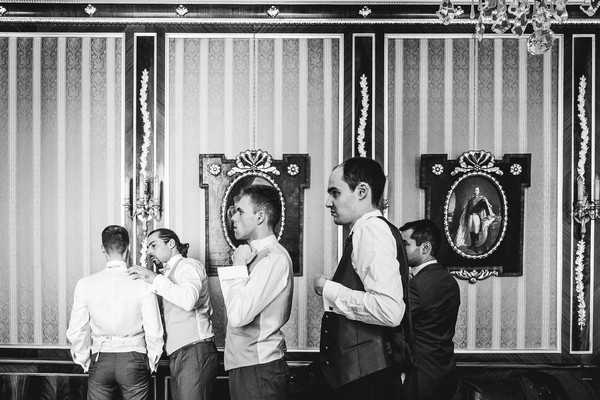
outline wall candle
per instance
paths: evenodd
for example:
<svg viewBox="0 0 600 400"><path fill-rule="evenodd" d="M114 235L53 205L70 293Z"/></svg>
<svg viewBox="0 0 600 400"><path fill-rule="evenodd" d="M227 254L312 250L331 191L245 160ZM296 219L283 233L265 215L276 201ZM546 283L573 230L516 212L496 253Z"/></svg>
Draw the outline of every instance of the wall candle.
<svg viewBox="0 0 600 400"><path fill-rule="evenodd" d="M580 175L577 179L577 196L576 200L579 201L583 202L584 200L584 180Z"/></svg>
<svg viewBox="0 0 600 400"><path fill-rule="evenodd" d="M600 201L600 176L598 175L596 175L594 185L594 200L596 201Z"/></svg>

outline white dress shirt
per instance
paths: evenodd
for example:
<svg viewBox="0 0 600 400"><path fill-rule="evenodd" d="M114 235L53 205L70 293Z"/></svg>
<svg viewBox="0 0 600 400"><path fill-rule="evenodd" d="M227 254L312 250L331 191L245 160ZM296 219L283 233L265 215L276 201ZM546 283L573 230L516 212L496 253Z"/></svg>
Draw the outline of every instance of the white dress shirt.
<svg viewBox="0 0 600 400"><path fill-rule="evenodd" d="M169 356L176 350L189 344L214 337L211 320L212 310L208 288L208 280L204 266L199 261L176 254L166 264L162 275L157 275L152 282L152 291L163 298L165 325L167 333L166 351Z"/></svg>
<svg viewBox="0 0 600 400"><path fill-rule="evenodd" d="M323 299L324 309L344 316L349 319L371 324L394 327L399 325L405 312L405 305L403 299L403 290L397 257L396 241L387 223L378 217L382 215L378 209L364 214L356 222L351 230L353 251L351 258L353 267L363 284L365 291L353 290L331 280L327 280L323 288Z"/></svg>
<svg viewBox="0 0 600 400"><path fill-rule="evenodd" d="M127 273L126 263L119 261L109 261L104 270L78 280L74 292L74 301L67 336L70 343L73 360L87 372L90 362L90 353L109 352L131 352L148 353L150 370L155 371L157 363L162 353L163 343L163 329L156 297L151 291L149 285L140 280L132 280Z"/></svg>
<svg viewBox="0 0 600 400"><path fill-rule="evenodd" d="M251 271L248 275L248 267L244 265L218 268L218 272L228 319L224 360L226 370L252 365L263 364L283 358L285 353L285 339L281 329L290 317L293 289L293 273L291 259L286 249L279 244L275 236L271 236L250 242L250 246L258 252L257 260L251 266Z"/></svg>
<svg viewBox="0 0 600 400"><path fill-rule="evenodd" d="M410 267L410 273L413 277L415 276L422 270L429 265L434 264L439 262L435 259L433 259L414 267Z"/></svg>

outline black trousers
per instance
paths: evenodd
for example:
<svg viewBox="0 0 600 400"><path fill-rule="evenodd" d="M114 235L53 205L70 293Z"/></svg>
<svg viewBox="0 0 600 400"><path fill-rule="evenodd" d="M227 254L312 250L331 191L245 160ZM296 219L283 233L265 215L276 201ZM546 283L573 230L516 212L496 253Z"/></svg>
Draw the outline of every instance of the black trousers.
<svg viewBox="0 0 600 400"><path fill-rule="evenodd" d="M283 400L287 399L287 392L289 376L289 370L286 362L283 358L269 363L255 365L233 369L229 371L229 387L231 400Z"/></svg>
<svg viewBox="0 0 600 400"><path fill-rule="evenodd" d="M172 400L210 400L213 395L216 377L218 372L218 357L217 350L213 341L206 341L185 346L177 350L169 356L169 364L171 376L170 385Z"/></svg>
<svg viewBox="0 0 600 400"><path fill-rule="evenodd" d="M341 400L397 400L402 399L402 386L401 373L392 368L387 368L349 383L335 390L332 399Z"/></svg>
<svg viewBox="0 0 600 400"><path fill-rule="evenodd" d="M114 398L116 390L120 390L123 400L146 400L150 399L150 371L146 354L136 352L110 353L102 352L98 354L93 354L89 371L88 388L88 393L87 398L90 400L110 400Z"/></svg>

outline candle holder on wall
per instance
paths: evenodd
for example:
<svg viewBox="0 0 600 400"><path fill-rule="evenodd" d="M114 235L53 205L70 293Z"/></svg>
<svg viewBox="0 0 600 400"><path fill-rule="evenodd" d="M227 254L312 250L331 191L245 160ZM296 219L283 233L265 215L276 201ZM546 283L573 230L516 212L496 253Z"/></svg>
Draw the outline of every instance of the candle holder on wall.
<svg viewBox="0 0 600 400"><path fill-rule="evenodd" d="M600 218L600 177L596 177L594 185L594 200L588 200L588 197L585 192L585 185L583 176L579 175L577 178L577 198L573 208L573 218L580 226L580 230L582 237L587 232L586 225L592 220Z"/></svg>

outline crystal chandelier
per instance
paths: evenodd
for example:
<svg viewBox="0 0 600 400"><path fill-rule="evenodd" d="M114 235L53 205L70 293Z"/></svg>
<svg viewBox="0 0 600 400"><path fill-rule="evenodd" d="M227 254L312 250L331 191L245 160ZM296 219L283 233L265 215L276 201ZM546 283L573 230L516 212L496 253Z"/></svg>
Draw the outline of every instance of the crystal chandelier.
<svg viewBox="0 0 600 400"><path fill-rule="evenodd" d="M568 17L566 6L568 0L478 0L478 5L472 0L469 18L473 20L477 19L475 30L475 35L478 40L482 40L487 25L491 25L492 32L501 34L509 31L518 36L522 36L529 25L532 25L533 32L529 35L527 44L528 52L535 55L542 54L551 49L553 40L553 33L550 27L552 23L563 23ZM452 0L441 0L440 6L436 14L443 24L447 25L464 12L460 6L455 6ZM588 16L593 16L600 6L600 0L583 0L580 9Z"/></svg>

